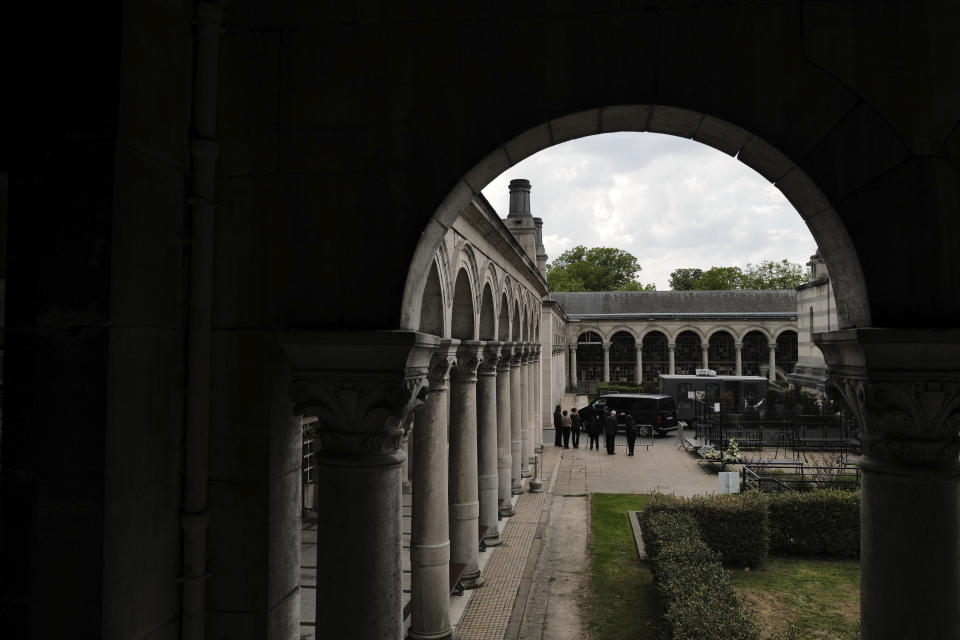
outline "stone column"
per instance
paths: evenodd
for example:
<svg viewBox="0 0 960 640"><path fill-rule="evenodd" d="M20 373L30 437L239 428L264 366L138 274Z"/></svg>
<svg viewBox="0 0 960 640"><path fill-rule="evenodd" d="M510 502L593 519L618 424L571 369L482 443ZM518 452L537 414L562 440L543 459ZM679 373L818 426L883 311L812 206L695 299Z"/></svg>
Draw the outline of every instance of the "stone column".
<svg viewBox="0 0 960 640"><path fill-rule="evenodd" d="M607 341L602 342L603 354L603 380L606 382L610 382L609 351L612 343Z"/></svg>
<svg viewBox="0 0 960 640"><path fill-rule="evenodd" d="M743 375L742 372L742 351L743 343L738 341L735 344L735 375L739 376Z"/></svg>
<svg viewBox="0 0 960 640"><path fill-rule="evenodd" d="M501 515L506 516L515 515L512 506L512 452L511 448L512 430L511 387L511 363L514 348L513 343L505 342L501 347L501 357L497 364L497 458L498 480L498 503Z"/></svg>
<svg viewBox="0 0 960 640"><path fill-rule="evenodd" d="M477 396L477 369L481 361L484 342L476 341L462 341L457 353L457 361L451 373L450 414L450 462L449 483L450 505L450 557L452 562L466 565L460 581L467 590L483 585L479 567L479 531Z"/></svg>
<svg viewBox="0 0 960 640"><path fill-rule="evenodd" d="M960 638L960 454L960 429L957 424L960 407L960 330L875 329L867 328L816 333L814 341L823 352L830 376L828 384L841 392L857 419L862 446L861 549L861 631L863 640L891 640L903 638Z"/></svg>
<svg viewBox="0 0 960 640"><path fill-rule="evenodd" d="M487 546L495 546L501 544L501 540L498 525L498 491L499 487L498 464L498 425L497 370L502 342L488 341L484 345L483 357L478 372L477 395L477 425L479 520L479 525L487 527L484 539Z"/></svg>
<svg viewBox="0 0 960 640"><path fill-rule="evenodd" d="M534 388L535 390L533 402L533 437L534 454L543 452L542 392L543 386L543 375L544 359L542 355L543 347L539 344L535 346L536 357L534 364ZM550 360L547 361L549 366Z"/></svg>
<svg viewBox="0 0 960 640"><path fill-rule="evenodd" d="M523 343L517 342L514 347L511 362L510 386L511 390L510 396L511 426L511 490L514 495L522 493L521 461L522 449L522 399L521 394L522 362L524 350Z"/></svg>
<svg viewBox="0 0 960 640"><path fill-rule="evenodd" d="M668 371L670 375L674 375L676 373L675 366L675 348L676 346L674 342L668 342Z"/></svg>
<svg viewBox="0 0 960 640"><path fill-rule="evenodd" d="M410 468L412 460L412 440L413 436L412 429L412 418L402 439L402 448L405 458L402 464L401 472L402 482L402 493L406 494L410 494L412 490L411 480L411 472Z"/></svg>
<svg viewBox="0 0 960 640"><path fill-rule="evenodd" d="M336 519L336 526L322 526L317 531L318 550L316 616L330 637L402 638L404 632L402 593L401 465L404 457L400 447L405 419L426 397L428 365L440 339L412 331L295 333L285 336L284 348L292 365L290 393L296 415L316 416L322 426L318 431L320 449L314 456L319 491L318 510Z"/></svg>
<svg viewBox="0 0 960 640"><path fill-rule="evenodd" d="M635 382L639 385L643 382L642 371L642 344L638 344L636 347L636 365Z"/></svg>
<svg viewBox="0 0 960 640"><path fill-rule="evenodd" d="M770 382L774 382L776 379L776 365L775 361L776 347L775 341L774 343L768 343L769 357L769 367L768 378Z"/></svg>
<svg viewBox="0 0 960 640"><path fill-rule="evenodd" d="M578 382L577 379L577 344L569 345L570 359L570 387L576 392Z"/></svg>
<svg viewBox="0 0 960 640"><path fill-rule="evenodd" d="M410 549L411 571L411 624L409 637L415 639L448 638L453 634L449 616L449 565L450 561L448 475L449 372L456 359L459 340L444 340L432 358L429 376L429 394L423 406L415 413L418 432L413 442L414 452L413 464L414 470Z"/></svg>
<svg viewBox="0 0 960 640"><path fill-rule="evenodd" d="M523 450L523 460L528 464L527 473L528 478L532 473L529 467L535 461L534 450L536 443L535 429L536 423L536 390L537 346L535 343L531 343L528 348L528 363L527 367L528 375L528 407L526 425L526 430L528 437Z"/></svg>
<svg viewBox="0 0 960 640"><path fill-rule="evenodd" d="M702 359L702 368L709 369L709 343L701 343Z"/></svg>
<svg viewBox="0 0 960 640"><path fill-rule="evenodd" d="M521 450L520 454L521 478L530 477L529 458L531 449L530 442L530 427L529 423L530 417L530 375L532 352L532 345L528 342L523 342L523 355L521 360L520 377L520 389L521 407L520 411L521 427Z"/></svg>

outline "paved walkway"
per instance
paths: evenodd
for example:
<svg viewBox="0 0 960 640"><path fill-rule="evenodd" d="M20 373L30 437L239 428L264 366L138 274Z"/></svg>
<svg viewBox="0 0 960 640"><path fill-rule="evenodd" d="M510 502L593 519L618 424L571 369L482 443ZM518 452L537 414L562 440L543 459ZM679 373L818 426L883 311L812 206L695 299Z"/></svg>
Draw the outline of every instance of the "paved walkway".
<svg viewBox="0 0 960 640"><path fill-rule="evenodd" d="M588 592L589 493L648 493L656 490L686 496L717 491L717 477L698 466L695 456L681 448L679 437L655 438L650 448L637 446L634 457L627 456L625 443L617 446L616 455L607 455L605 451L588 450L585 434L578 449L559 449L553 446L553 431L544 433L546 443L540 470L545 481L543 493L525 493L515 497L516 516L501 520L503 544L480 554L485 586L450 599L450 611L456 640L544 640L552 638L589 638L585 603ZM304 522L302 540L301 638L324 637L314 629L317 523ZM409 553L409 494L404 494L404 578L404 604L410 597ZM570 396L565 407L581 399Z"/></svg>

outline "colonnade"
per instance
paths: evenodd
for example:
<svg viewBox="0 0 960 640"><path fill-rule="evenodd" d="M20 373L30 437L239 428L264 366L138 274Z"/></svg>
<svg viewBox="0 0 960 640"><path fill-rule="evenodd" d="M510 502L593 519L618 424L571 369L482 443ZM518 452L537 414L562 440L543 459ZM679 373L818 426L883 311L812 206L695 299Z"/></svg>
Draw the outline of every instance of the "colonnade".
<svg viewBox="0 0 960 640"><path fill-rule="evenodd" d="M451 636L448 601L451 562L460 563L470 587L483 584L476 562L481 524L488 546L499 538L497 514L509 515L515 465L512 444L523 436L513 431L513 405L530 399L514 393L513 379L538 364L537 346L528 344L445 340L413 332L358 333L362 346L341 333L320 344L286 346L294 367L290 392L296 415L316 415L322 424L315 464L320 490L317 509L335 519L318 531L317 615L332 637L403 638L401 536L402 442L409 415L416 411L408 446L414 448L409 466L413 493L411 638L443 638ZM862 445L861 619L865 637L881 640L905 637L959 637L960 614L954 605L960 597L960 455L960 437L956 428L960 404L960 330L847 329L815 336L830 369L830 384L844 396L858 423ZM317 363L344 362L344 354L354 355L349 368L313 370ZM925 589L895 589L901 584L923 584Z"/></svg>
<svg viewBox="0 0 960 640"><path fill-rule="evenodd" d="M529 475L532 450L538 444L537 392L540 375L540 345L526 342L472 341L448 339L441 342L431 359L428 378L429 392L423 405L415 411L410 484L412 488L411 565L411 616L409 637L417 639L448 638L452 632L448 610L451 575L459 572L461 585L467 589L480 588L484 583L479 566L479 548L481 541L488 547L501 544L499 518L513 516L512 496L523 492L522 478ZM318 620L323 605L318 601Z"/></svg>
<svg viewBox="0 0 960 640"><path fill-rule="evenodd" d="M577 387L577 351L578 345L575 343L568 346L569 358L570 384L573 389ZM769 361L768 380L773 383L776 379L776 354L777 346L775 341L770 341L767 346L769 353ZM612 342L606 340L602 343L603 353L603 382L610 382L610 359L609 354ZM640 384L642 380L642 367L643 363L642 354L642 344L636 344L636 352L635 383ZM667 344L668 354L668 373L673 376L676 372L675 355L676 343L670 340ZM735 375L742 376L742 356L743 342L735 341ZM709 342L701 342L700 348L702 353L701 362L704 369L709 369Z"/></svg>

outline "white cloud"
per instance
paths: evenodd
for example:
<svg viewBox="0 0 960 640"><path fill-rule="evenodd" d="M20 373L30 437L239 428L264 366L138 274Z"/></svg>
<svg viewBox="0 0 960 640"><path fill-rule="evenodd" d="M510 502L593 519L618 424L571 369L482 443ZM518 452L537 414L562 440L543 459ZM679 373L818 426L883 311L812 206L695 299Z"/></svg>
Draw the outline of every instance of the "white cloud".
<svg viewBox="0 0 960 640"><path fill-rule="evenodd" d="M798 213L776 188L751 169L730 156L690 140L655 134L621 133L588 137L558 145L528 158L494 180L483 192L502 216L506 216L508 205L507 184L511 178L526 178L532 181L531 203L534 215L544 218L544 243L551 258L574 245L611 246L632 252L643 267L641 281L654 281L659 289L668 289L669 272L680 267L710 267L784 258L804 264L816 246Z"/></svg>

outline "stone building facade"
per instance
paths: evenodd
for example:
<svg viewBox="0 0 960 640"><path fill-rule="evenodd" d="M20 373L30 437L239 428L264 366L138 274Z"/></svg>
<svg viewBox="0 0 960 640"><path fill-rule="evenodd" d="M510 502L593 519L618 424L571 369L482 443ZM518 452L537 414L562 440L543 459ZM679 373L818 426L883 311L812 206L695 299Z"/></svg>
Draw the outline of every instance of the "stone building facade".
<svg viewBox="0 0 960 640"><path fill-rule="evenodd" d="M566 334L568 349L569 388L587 391L590 383L598 381L637 383L654 380L662 373L691 374L698 368L709 368L726 375L763 375L772 380L788 375L797 360L796 292L792 291L693 291L555 292L550 295L567 313Z"/></svg>
<svg viewBox="0 0 960 640"><path fill-rule="evenodd" d="M837 328L837 310L828 270L818 250L807 263L809 279L797 288L798 361L789 379L792 384L809 390L824 391L827 379L827 368L822 351L815 343L813 337L815 333L828 332Z"/></svg>

